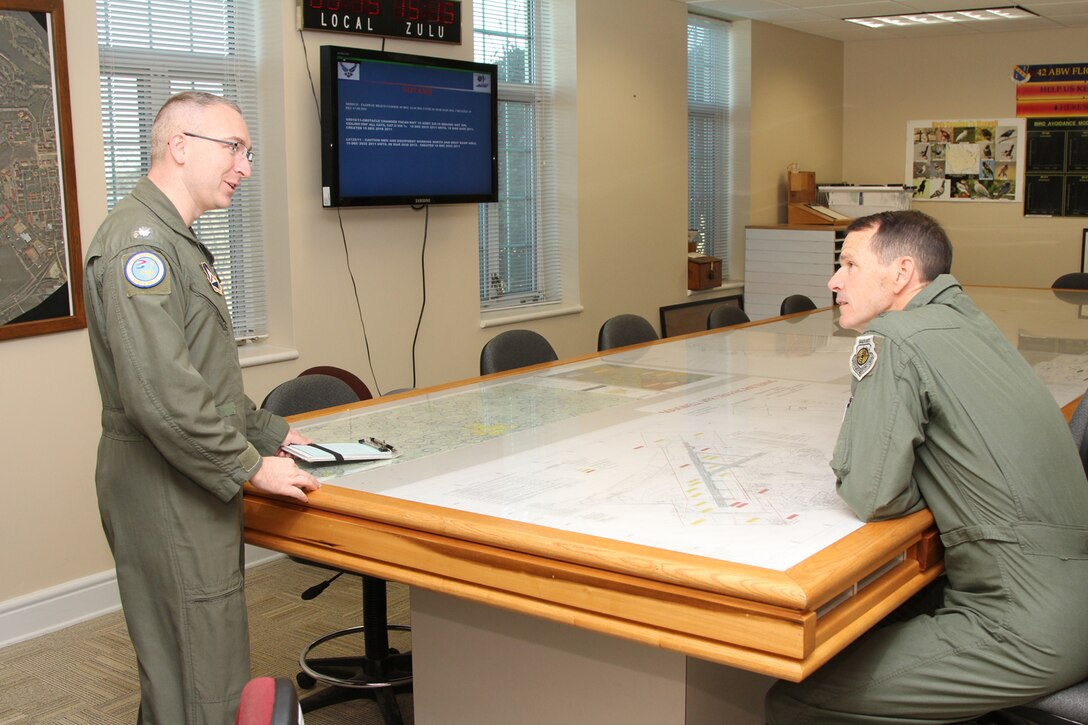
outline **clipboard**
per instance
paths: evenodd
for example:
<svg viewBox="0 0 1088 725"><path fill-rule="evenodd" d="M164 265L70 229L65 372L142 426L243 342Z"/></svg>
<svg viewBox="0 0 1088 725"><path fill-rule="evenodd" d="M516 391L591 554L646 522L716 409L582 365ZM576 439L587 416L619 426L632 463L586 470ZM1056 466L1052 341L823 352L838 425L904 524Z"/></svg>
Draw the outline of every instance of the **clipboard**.
<svg viewBox="0 0 1088 725"><path fill-rule="evenodd" d="M348 462L386 460L395 458L398 454L394 446L375 438L361 438L356 442L291 444L280 448L293 457L308 463L344 463Z"/></svg>

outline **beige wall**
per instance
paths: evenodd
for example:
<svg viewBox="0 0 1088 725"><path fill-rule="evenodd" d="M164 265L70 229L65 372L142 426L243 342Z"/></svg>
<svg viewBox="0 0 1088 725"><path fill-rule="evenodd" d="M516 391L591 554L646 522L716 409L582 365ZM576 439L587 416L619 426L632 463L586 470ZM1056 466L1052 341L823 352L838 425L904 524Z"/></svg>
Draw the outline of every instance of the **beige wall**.
<svg viewBox="0 0 1088 725"><path fill-rule="evenodd" d="M903 180L907 122L913 120L1007 118L1015 117L1015 88L1010 79L1013 65L1077 62L1085 61L1085 34L1083 29L970 35L912 40L896 39L845 44L845 103L843 172L850 183L890 183ZM935 216L948 230L954 245L953 271L964 283L1048 286L1061 273L1079 270L1082 231L1088 224L1084 218L1024 218L1021 204L916 202L913 207Z"/></svg>
<svg viewBox="0 0 1088 725"><path fill-rule="evenodd" d="M750 224L786 223L786 170L790 163L797 163L800 170L816 172L817 183L835 183L842 180L843 136L843 43L759 22L751 24L751 175Z"/></svg>
<svg viewBox="0 0 1088 725"><path fill-rule="evenodd" d="M0 601L111 568L112 562L101 531L93 483L100 405L86 332L81 330L0 342L0 369L2 376L0 439L9 442L2 477L7 502L0 511ZM65 8L72 108L75 128L75 159L81 239L86 247L99 223L106 203L98 94L94 3L68 3Z"/></svg>
<svg viewBox="0 0 1088 725"><path fill-rule="evenodd" d="M540 330L564 357L593 351L600 322L614 314L631 310L656 322L659 306L686 301L686 5L675 0L564 0L558 4L563 30L560 152L570 163L562 170L564 238L578 242L570 265L580 282L582 312L518 325ZM383 391L412 385L412 342L422 297L420 269L425 213L402 208L325 210L319 203L318 120L308 74L317 72L319 44L344 44L380 48L381 40L310 32L303 42L294 26L294 0L280 0L262 23L265 112L258 161L265 173L274 345L299 350L298 360L245 368L247 391L257 402L277 383L314 364L335 364L354 370L372 384L346 258L357 284L378 385ZM113 568L101 531L92 484L100 407L85 330L0 342L3 400L0 434L11 443L3 470L10 501L0 512L0 603ZM432 208L426 249L427 303L416 351L419 388L476 375L480 346L505 327L482 328L477 301L476 207L461 205ZM94 3L65 3L71 74L81 232L86 246L105 213ZM388 40L386 50L471 58L471 47ZM616 17L640 17L639 24L616 23Z"/></svg>

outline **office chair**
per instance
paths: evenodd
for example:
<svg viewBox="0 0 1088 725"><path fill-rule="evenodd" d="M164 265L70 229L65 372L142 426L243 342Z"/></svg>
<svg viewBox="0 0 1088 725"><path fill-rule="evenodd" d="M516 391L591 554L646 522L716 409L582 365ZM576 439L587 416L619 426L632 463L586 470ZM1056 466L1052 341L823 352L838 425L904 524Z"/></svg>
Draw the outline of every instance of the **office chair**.
<svg viewBox="0 0 1088 725"><path fill-rule="evenodd" d="M358 397L358 400L368 400L374 398L368 387L357 375L345 369L333 366L315 366L302 371L299 376L316 374L327 375L338 378L349 385Z"/></svg>
<svg viewBox="0 0 1088 725"><path fill-rule="evenodd" d="M346 382L330 375L320 374L309 374L282 383L269 392L260 406L281 416L288 416L359 401L359 397Z"/></svg>
<svg viewBox="0 0 1088 725"><path fill-rule="evenodd" d="M1088 290L1088 273L1082 272L1074 272L1061 275L1051 285L1051 289L1065 289Z"/></svg>
<svg viewBox="0 0 1088 725"><path fill-rule="evenodd" d="M303 720L296 692L291 682L286 678L258 677L250 680L243 688L239 707L235 719L235 725L302 725Z"/></svg>
<svg viewBox="0 0 1088 725"><path fill-rule="evenodd" d="M375 700L387 725L402 725L403 720L395 698L395 693L410 691L412 682L411 655L389 647L388 631L411 631L409 626L388 624L387 617L386 580L362 574L363 625L336 631L319 638L306 647L300 655L301 672L295 677L300 687L310 689L319 681L327 687L302 699L301 710L307 712L329 705L357 698L369 698ZM360 399L349 385L339 378L321 374L304 374L274 387L261 406L283 416L356 402ZM309 656L315 648L334 639L361 632L364 637L364 652L359 656L318 658ZM303 592L303 599L315 598L332 579ZM296 561L337 571L335 578L344 572L317 563L292 557Z"/></svg>
<svg viewBox="0 0 1088 725"><path fill-rule="evenodd" d="M501 333L487 342L481 350L480 365L480 375L487 375L545 362L555 361L559 358L550 343L541 335L530 330L516 329Z"/></svg>
<svg viewBox="0 0 1088 725"><path fill-rule="evenodd" d="M620 314L605 321L599 329L597 351L604 351L659 339L658 335L652 324L640 316L632 314Z"/></svg>
<svg viewBox="0 0 1088 725"><path fill-rule="evenodd" d="M1041 698L1027 704L1005 709L991 715L991 719L997 722L1005 722L1009 719L1001 716L1012 716L1013 722L1034 725L1088 725L1088 679L1080 683Z"/></svg>
<svg viewBox="0 0 1088 725"><path fill-rule="evenodd" d="M711 309L707 319L707 329L716 329L750 322L749 316L738 306L726 303L717 305Z"/></svg>
<svg viewBox="0 0 1088 725"><path fill-rule="evenodd" d="M808 296L800 294L795 294L787 297L782 301L780 308L780 315L791 314L818 309L815 304Z"/></svg>

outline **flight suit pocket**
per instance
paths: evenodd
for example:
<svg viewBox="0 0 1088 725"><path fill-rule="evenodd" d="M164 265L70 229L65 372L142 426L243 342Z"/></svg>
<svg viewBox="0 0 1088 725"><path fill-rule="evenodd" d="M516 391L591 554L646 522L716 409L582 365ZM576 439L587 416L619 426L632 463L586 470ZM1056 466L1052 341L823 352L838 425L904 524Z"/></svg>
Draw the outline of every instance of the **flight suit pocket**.
<svg viewBox="0 0 1088 725"><path fill-rule="evenodd" d="M206 313L216 321L221 331L230 332L230 326L228 322L229 313L227 309L225 301L217 295L209 294L207 290L195 283L188 286L194 298L200 302L202 313Z"/></svg>
<svg viewBox="0 0 1088 725"><path fill-rule="evenodd" d="M838 437L835 444L830 466L840 480L846 477L850 469L850 447L851 417L848 403Z"/></svg>
<svg viewBox="0 0 1088 725"><path fill-rule="evenodd" d="M191 592L187 602L189 629L192 651L199 654L199 658L191 663L194 686L193 696L197 703L221 703L236 698L250 676L250 666L247 615L244 596L244 580L240 574L222 586Z"/></svg>
<svg viewBox="0 0 1088 725"><path fill-rule="evenodd" d="M230 425L238 430L245 431L246 429L245 419L239 411L239 406L233 401L227 401L227 402L217 405L216 410L220 417L226 421Z"/></svg>

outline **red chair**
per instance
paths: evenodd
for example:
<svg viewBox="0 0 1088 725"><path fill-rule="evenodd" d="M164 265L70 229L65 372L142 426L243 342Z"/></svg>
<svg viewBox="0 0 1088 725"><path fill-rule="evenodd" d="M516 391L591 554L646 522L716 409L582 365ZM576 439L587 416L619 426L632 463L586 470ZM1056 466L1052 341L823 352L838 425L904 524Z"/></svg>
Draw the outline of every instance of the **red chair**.
<svg viewBox="0 0 1088 725"><path fill-rule="evenodd" d="M303 721L296 692L290 680L283 678L259 677L249 681L243 689L239 708L235 720L235 725L301 725Z"/></svg>

